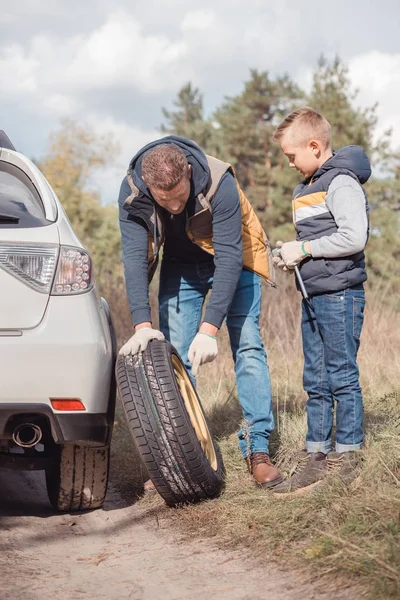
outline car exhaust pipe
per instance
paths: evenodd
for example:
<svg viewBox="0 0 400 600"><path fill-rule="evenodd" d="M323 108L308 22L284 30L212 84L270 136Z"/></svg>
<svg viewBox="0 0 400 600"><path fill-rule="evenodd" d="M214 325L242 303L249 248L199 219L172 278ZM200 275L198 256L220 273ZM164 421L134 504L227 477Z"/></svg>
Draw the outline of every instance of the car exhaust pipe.
<svg viewBox="0 0 400 600"><path fill-rule="evenodd" d="M30 448L36 445L41 440L42 436L42 432L41 428L37 425L32 423L22 423L15 428L12 437L13 441L19 446L25 448Z"/></svg>

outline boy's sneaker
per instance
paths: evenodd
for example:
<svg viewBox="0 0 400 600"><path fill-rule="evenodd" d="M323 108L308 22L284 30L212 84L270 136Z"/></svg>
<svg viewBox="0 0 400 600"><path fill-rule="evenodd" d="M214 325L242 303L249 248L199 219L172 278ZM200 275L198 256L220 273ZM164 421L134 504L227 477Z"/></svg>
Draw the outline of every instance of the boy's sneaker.
<svg viewBox="0 0 400 600"><path fill-rule="evenodd" d="M327 455L321 452L309 453L305 450L298 453L298 461L293 474L287 479L273 489L272 493L283 495L283 494L300 495L306 492L320 483L327 473Z"/></svg>
<svg viewBox="0 0 400 600"><path fill-rule="evenodd" d="M357 476L357 468L360 463L360 451L352 451L341 453L330 451L327 456L328 475L338 475L343 482L347 484L352 482Z"/></svg>

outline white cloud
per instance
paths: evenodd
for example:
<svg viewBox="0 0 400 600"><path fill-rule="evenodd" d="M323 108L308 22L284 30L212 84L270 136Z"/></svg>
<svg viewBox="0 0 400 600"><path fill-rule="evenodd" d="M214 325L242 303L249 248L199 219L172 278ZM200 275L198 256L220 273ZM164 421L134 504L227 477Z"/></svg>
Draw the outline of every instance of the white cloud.
<svg viewBox="0 0 400 600"><path fill-rule="evenodd" d="M72 114L76 113L78 109L79 104L77 100L72 97L62 94L55 93L47 97L44 102L44 108L45 110L49 109L54 115L60 118L68 117Z"/></svg>
<svg viewBox="0 0 400 600"><path fill-rule="evenodd" d="M97 172L91 184L101 192L102 198L107 202L116 202L118 196L120 184L127 171L130 161L139 149L148 143L162 136L157 130L146 130L118 121L111 117L100 120L96 114L89 114L86 121L99 136L110 136L113 142L117 142L119 148L119 152L118 156L109 156L109 166Z"/></svg>
<svg viewBox="0 0 400 600"><path fill-rule="evenodd" d="M120 179L131 157L140 146L160 135L154 128L161 120L161 105L169 108L180 87L189 80L203 93L206 112L211 113L225 96L239 94L251 68L270 71L271 76L287 71L302 85L310 86L312 71L320 53L331 56L337 51L349 65L352 82L360 88L359 103L367 107L379 101L379 130L394 126L394 139L400 146L400 112L397 107L400 90L400 39L396 33L400 9L399 0L381 0L370 5L367 12L361 0L338 0L332 5L312 0L301 6L293 0L203 0L201 9L184 0L142 0L107 3L103 0L69 0L68 4L53 0L20 0L0 12L0 79L2 83L0 102L1 126L17 139L17 144L36 156L43 152L46 138L62 116L93 124L96 130L113 132L123 148L117 166L101 174L104 197L114 198L116 181ZM363 10L363 27L354 29L354 20Z"/></svg>
<svg viewBox="0 0 400 600"><path fill-rule="evenodd" d="M354 56L348 61L349 75L353 90L358 92L355 101L355 105L360 108L368 108L378 104L377 109L378 120L375 134L376 138L380 137L386 130L393 129L392 139L395 146L400 148L400 113L399 108L400 88L400 53L386 53L374 51ZM305 66L298 70L296 78L298 83L306 92L310 92L312 87L313 66Z"/></svg>
<svg viewBox="0 0 400 600"><path fill-rule="evenodd" d="M359 89L358 101L363 106L373 106L377 101L378 105L377 113L378 117L377 133L380 134L389 128L393 128L393 140L396 146L400 148L400 114L399 109L400 87L400 54L391 54L373 51L354 57L349 63L349 73L354 86Z"/></svg>
<svg viewBox="0 0 400 600"><path fill-rule="evenodd" d="M58 39L49 35L41 34L30 39L26 49L19 43L0 50L0 73L8 84L2 93L9 94L22 90L37 92L38 96L44 97L48 94L78 95L89 90L98 90L112 88L139 90L143 93L151 93L169 90L174 91L190 74L185 68L183 60L188 54L188 47L183 39L171 41L166 35L145 35L139 22L131 15L123 10L109 15L105 22L97 29L93 29L89 34L69 37L61 46Z"/></svg>
<svg viewBox="0 0 400 600"><path fill-rule="evenodd" d="M0 79L2 83L2 94L6 94L14 95L19 92L35 92L37 88L37 83L36 74L39 68L39 62L34 56L30 56L26 54L21 46L14 44L0 50Z"/></svg>
<svg viewBox="0 0 400 600"><path fill-rule="evenodd" d="M213 26L216 21L216 17L215 13L211 10L197 10L186 13L182 22L182 30L190 33L197 30L200 31L208 31L211 26Z"/></svg>
<svg viewBox="0 0 400 600"><path fill-rule="evenodd" d="M109 14L100 26L94 26L89 32L68 36L61 44L58 37L47 31L32 37L24 44L13 46L14 61L18 63L19 85L37 92L38 97L44 98L48 95L79 96L119 90L123 93L158 94L162 93L172 95L187 80L196 80L194 84L212 88L212 94L217 90L222 100L224 92L245 79L250 68L265 68L270 63L278 68L288 51L288 38L293 45L303 35L298 26L298 14L296 10L286 11L285 6L268 3L260 9L248 12L244 24L237 17L237 7L235 12L226 0L222 0L217 9L185 10L182 6L176 7L182 12L174 32L153 33L144 28L136 16L128 10L120 9ZM257 0L249 0L248 5L258 6Z"/></svg>
<svg viewBox="0 0 400 600"><path fill-rule="evenodd" d="M180 61L187 53L187 47L183 41L170 41L165 35L144 35L140 23L133 17L122 10L110 15L106 23L82 40L66 70L65 77L66 85L76 89L89 88L103 88L109 85L127 88L139 88L143 91L149 93L167 89L176 89L177 82L176 68Z"/></svg>

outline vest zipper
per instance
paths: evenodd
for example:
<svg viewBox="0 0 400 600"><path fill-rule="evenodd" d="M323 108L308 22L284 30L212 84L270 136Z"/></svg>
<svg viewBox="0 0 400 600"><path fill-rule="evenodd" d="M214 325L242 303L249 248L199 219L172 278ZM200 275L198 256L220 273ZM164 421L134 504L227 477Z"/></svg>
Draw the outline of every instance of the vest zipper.
<svg viewBox="0 0 400 600"><path fill-rule="evenodd" d="M200 211L191 217L189 219L188 214L186 210L186 222L185 229L187 236L193 244L197 245L200 248L205 252L206 252L212 256L214 256L214 254L213 253L208 251L201 247L201 245L197 243L193 235L190 233L189 228L189 221L201 213L209 210L210 209L206 208Z"/></svg>
<svg viewBox="0 0 400 600"><path fill-rule="evenodd" d="M154 221L153 230L153 238L154 242L153 253L153 259L154 261L158 253L157 240L157 218L156 209L154 205L153 214Z"/></svg>

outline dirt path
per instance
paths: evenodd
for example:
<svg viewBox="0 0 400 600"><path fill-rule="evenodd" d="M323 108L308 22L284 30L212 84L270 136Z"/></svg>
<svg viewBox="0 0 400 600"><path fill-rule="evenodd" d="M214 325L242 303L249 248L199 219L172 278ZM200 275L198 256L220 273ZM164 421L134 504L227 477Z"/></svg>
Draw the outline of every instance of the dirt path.
<svg viewBox="0 0 400 600"><path fill-rule="evenodd" d="M207 541L183 540L166 525L160 526L156 517L138 506L126 506L119 496L111 490L103 510L77 515L59 515L52 512L46 495L42 473L15 473L0 470L0 600L41 600L45 598L60 600L80 599L101 600L193 600L209 598L217 600L303 600L355 600L354 592L346 591L325 594L310 584L303 584L293 573L281 571L267 562L262 571L244 558L241 551L224 551Z"/></svg>

